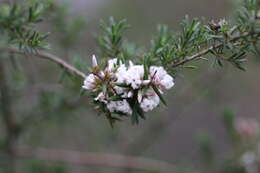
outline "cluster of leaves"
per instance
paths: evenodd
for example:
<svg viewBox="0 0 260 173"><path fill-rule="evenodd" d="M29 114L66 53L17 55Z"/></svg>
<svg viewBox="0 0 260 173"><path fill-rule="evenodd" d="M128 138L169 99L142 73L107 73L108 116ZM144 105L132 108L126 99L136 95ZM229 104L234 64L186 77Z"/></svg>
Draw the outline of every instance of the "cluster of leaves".
<svg viewBox="0 0 260 173"><path fill-rule="evenodd" d="M103 56L111 58L118 57L122 50L123 35L125 31L128 27L126 20L121 20L117 22L113 17L110 17L108 23L106 23L103 21L101 21L100 27L103 34L101 35L103 36L98 37L98 42Z"/></svg>
<svg viewBox="0 0 260 173"><path fill-rule="evenodd" d="M34 5L29 6L31 7L16 5L17 4L9 5L1 5L0 10L0 31L3 35L7 35L7 37L9 41L9 43L13 44L18 45L20 49L30 52L36 51L38 49L44 49L48 48L48 44L45 41L48 35L48 33L42 34L35 30L34 28L36 24L42 21L42 17L44 13L44 12L47 8L47 6L42 4L43 3L34 3Z"/></svg>
<svg viewBox="0 0 260 173"><path fill-rule="evenodd" d="M177 69L172 67L193 68L197 68L196 66L186 65L186 59L196 55L196 59L208 60L203 56L210 54L215 57L214 62L222 67L224 62L228 62L240 69L244 70L242 64L245 60L247 54L251 52L259 54L259 32L260 28L259 3L257 0L245 0L242 8L238 11L237 20L234 24L232 24L224 20L217 21L212 21L207 24L203 24L206 22L195 19L190 20L186 15L185 19L181 22L181 32L174 32L169 30L168 26L159 24L157 33L151 41L151 47L148 51L138 56L143 64L148 67L155 64L164 66L169 71L174 73ZM125 20L116 23L111 19L108 25L102 24L103 35L99 39L100 47L102 51L106 56L113 57L120 55L122 34L127 25Z"/></svg>
<svg viewBox="0 0 260 173"><path fill-rule="evenodd" d="M173 64L178 62L198 52L205 44L207 40L204 27L198 19L189 20L187 15L181 23L181 32L177 33L172 33L166 25L158 25L158 33L151 42L151 50L147 53L146 57L146 61L151 63L148 65L156 64L160 64L170 71L174 70L172 67ZM193 68L193 66L183 66L189 68Z"/></svg>

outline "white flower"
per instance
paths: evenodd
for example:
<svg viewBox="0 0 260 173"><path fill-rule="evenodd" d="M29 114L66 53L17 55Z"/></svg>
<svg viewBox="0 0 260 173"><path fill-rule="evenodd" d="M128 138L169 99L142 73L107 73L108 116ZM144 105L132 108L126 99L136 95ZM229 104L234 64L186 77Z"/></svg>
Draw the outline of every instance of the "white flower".
<svg viewBox="0 0 260 173"><path fill-rule="evenodd" d="M114 89L116 92L116 94L120 95L122 98L131 98L133 96L133 92L127 88L119 87L120 86L115 86Z"/></svg>
<svg viewBox="0 0 260 173"><path fill-rule="evenodd" d="M145 112L151 111L152 110L159 105L160 101L160 100L159 96L155 93L153 89L149 88L143 96L141 96L141 92L138 93L138 100L140 104L140 106L143 110Z"/></svg>
<svg viewBox="0 0 260 173"><path fill-rule="evenodd" d="M99 95L95 98L94 99L95 101L99 101L104 103L107 104L107 102L105 94L103 92L99 93Z"/></svg>
<svg viewBox="0 0 260 173"><path fill-rule="evenodd" d="M169 75L167 73L161 81L161 85L166 89L169 89L173 87L174 85L173 78Z"/></svg>
<svg viewBox="0 0 260 173"><path fill-rule="evenodd" d="M115 83L122 84L126 84L127 78L128 77L127 73L127 69L125 65L126 64L121 64L117 69L117 71L115 73L116 80ZM128 98L132 96L132 92L127 88L118 86L115 86L114 88L117 94L121 94L121 97L126 98Z"/></svg>
<svg viewBox="0 0 260 173"><path fill-rule="evenodd" d="M132 109L130 107L129 103L125 100L121 101L112 101L107 104L107 108L108 108L110 112L120 112L124 113L129 114L131 115L132 113Z"/></svg>
<svg viewBox="0 0 260 173"><path fill-rule="evenodd" d="M116 69L118 60L119 59L116 58L108 60L108 65L107 63L106 71L112 72Z"/></svg>
<svg viewBox="0 0 260 173"><path fill-rule="evenodd" d="M174 85L173 78L168 74L167 73L164 69L163 67L151 66L150 69L150 77L153 83L154 84L160 88L158 89L169 89L173 87Z"/></svg>
<svg viewBox="0 0 260 173"><path fill-rule="evenodd" d="M82 87L83 88L89 90L94 90L96 86L97 75L96 77L94 74L91 74L89 75L85 78L84 83Z"/></svg>
<svg viewBox="0 0 260 173"><path fill-rule="evenodd" d="M115 75L117 79L117 81L115 82L120 83L125 83L127 79L127 75L128 77L127 73L127 69L125 65L126 64L121 64L118 68L115 74Z"/></svg>
<svg viewBox="0 0 260 173"><path fill-rule="evenodd" d="M141 86L143 82L144 72L144 66L142 65L130 65L127 71L126 76L126 83L130 85L133 89L137 89Z"/></svg>
<svg viewBox="0 0 260 173"><path fill-rule="evenodd" d="M136 91L138 92L137 96L137 100L140 105L141 109L145 112L152 110L159 105L160 101L159 97L152 87L150 87L150 84L154 85L162 93L162 89L169 89L174 86L174 80L166 71L163 67L153 66L150 67L149 72L148 79L144 81L144 65L136 65L131 61L129 61L129 66L128 66L118 59L116 58L108 60L107 65L104 70L99 70L98 66L97 60L94 54L92 57L92 65L96 71L89 75L85 78L83 88L89 90L95 91L95 92L99 91L97 85L103 85L108 88L106 92L100 92L96 94L94 100L105 104L110 112L119 112L127 114L132 114L132 110L127 100L129 98L133 99L134 93ZM108 95L115 96L119 96L123 100L117 101L108 101Z"/></svg>

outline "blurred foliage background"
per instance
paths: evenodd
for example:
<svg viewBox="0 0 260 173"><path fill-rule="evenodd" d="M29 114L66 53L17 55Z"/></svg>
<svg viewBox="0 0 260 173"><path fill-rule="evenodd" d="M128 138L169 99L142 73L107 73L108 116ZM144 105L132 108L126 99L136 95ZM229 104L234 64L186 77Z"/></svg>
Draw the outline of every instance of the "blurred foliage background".
<svg viewBox="0 0 260 173"><path fill-rule="evenodd" d="M225 110L231 110L239 117L249 117L257 119L260 111L259 102L260 93L259 84L259 61L253 57L246 64L246 72L240 71L228 65L223 68L209 66L210 62L200 64L200 70L186 70L176 78L176 86L167 94L168 108L162 106L149 114L146 121L134 126L128 120L116 124L115 128L110 128L109 123L102 117L98 116L92 107L87 96L80 97L80 86L82 82L64 75L64 71L49 62L31 57L22 58L19 54L12 59L4 58L4 66L8 73L7 78L12 97L11 103L12 111L17 120L22 120L29 125L19 138L17 146L41 147L55 149L73 150L83 152L91 152L112 153L124 155L140 156L168 162L180 166L179 172L184 172L190 167L198 167L202 166L198 136L206 135L210 137L217 158L225 157L233 146L230 141L222 120ZM156 30L156 24L167 24L175 30L179 30L179 22L186 14L192 17L204 17L208 20L223 18L229 19L237 5L238 1L224 0L164 0L160 1L154 0L133 0L129 1L123 0L55 0L55 4L45 16L45 21L38 26L39 31L50 32L48 40L50 44L50 52L63 58L86 72L89 65L91 55L98 53L96 37L98 36L100 19L106 20L110 15L118 19L126 18L130 26L127 35L129 42L135 41L138 45L132 45L138 48L144 47L150 42L150 38ZM113 172L143 172L138 171L98 166L90 166L47 161L38 161L28 158L20 158L17 162L17 173L56 173L71 172L75 173L88 172L106 173ZM0 118L0 140L5 139L4 122ZM3 155L0 160L4 173L5 156ZM0 5L7 2L2 0Z"/></svg>

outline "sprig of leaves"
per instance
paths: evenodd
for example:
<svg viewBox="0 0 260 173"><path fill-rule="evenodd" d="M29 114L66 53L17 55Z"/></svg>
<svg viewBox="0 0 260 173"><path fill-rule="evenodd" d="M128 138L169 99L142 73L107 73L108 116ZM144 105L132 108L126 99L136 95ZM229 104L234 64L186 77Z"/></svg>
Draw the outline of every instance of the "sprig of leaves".
<svg viewBox="0 0 260 173"><path fill-rule="evenodd" d="M47 7L46 8L43 4L37 3L36 3L31 6L27 7L19 5L19 6L15 4L13 5L4 5L0 7L0 32L8 36L9 42L10 44L14 44L19 46L19 48L25 51L31 52L35 52L39 49L44 49L48 48L48 44L45 41L48 35L48 33L41 34L41 33L36 30L35 29L35 25L42 21L42 17Z"/></svg>
<svg viewBox="0 0 260 173"><path fill-rule="evenodd" d="M123 48L122 44L123 40L123 34L128 27L126 20L121 20L117 22L113 17L110 17L108 23L101 21L100 26L102 32L101 36L98 37L98 41L99 47L103 56L106 57L112 58L117 57L123 52Z"/></svg>

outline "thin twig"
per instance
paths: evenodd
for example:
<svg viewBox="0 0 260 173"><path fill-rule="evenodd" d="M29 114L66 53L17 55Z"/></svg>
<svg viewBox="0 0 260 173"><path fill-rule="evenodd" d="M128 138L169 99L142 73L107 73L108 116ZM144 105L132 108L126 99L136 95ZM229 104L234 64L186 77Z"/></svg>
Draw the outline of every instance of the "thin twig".
<svg viewBox="0 0 260 173"><path fill-rule="evenodd" d="M68 63L60 58L56 56L42 51L38 51L37 53L26 53L18 49L18 48L9 47L7 48L0 48L0 51L5 51L14 53L19 54L31 55L36 56L40 58L46 59L51 61L59 65L71 73L77 75L79 77L84 79L86 76L85 74L77 69L73 66Z"/></svg>
<svg viewBox="0 0 260 173"><path fill-rule="evenodd" d="M211 46L210 47L199 52L198 53L186 58L185 58L182 60L176 63L174 63L173 62L172 67L177 67L185 64L191 61L201 57L205 55L211 50L217 49L225 45L223 43L219 43L219 44ZM242 36L238 36L230 40L230 42L236 42L238 40L249 36L252 35L257 34L255 33L247 33Z"/></svg>
<svg viewBox="0 0 260 173"><path fill-rule="evenodd" d="M175 166L169 163L162 161L149 159L138 157L127 156L112 154L105 153L83 152L70 151L66 150L61 150L41 148L36 148L36 149L25 147L21 147L16 149L18 157L25 157L49 161L58 161L67 162L71 164L86 165L90 165L120 168L137 170L150 171L157 171L165 173L173 173L175 169Z"/></svg>

